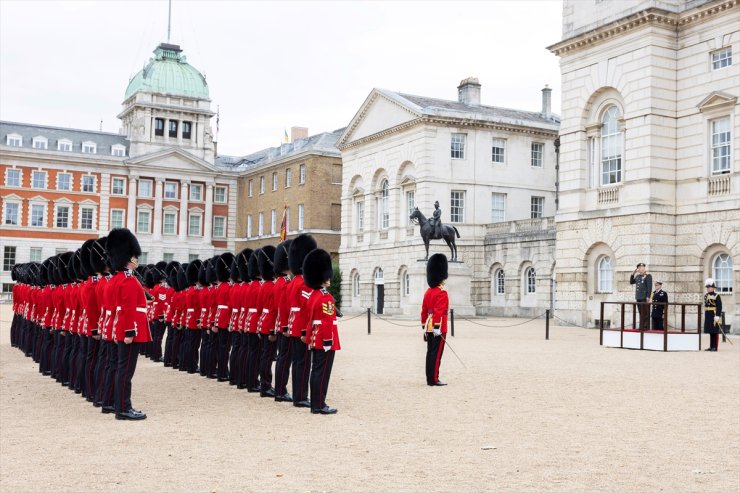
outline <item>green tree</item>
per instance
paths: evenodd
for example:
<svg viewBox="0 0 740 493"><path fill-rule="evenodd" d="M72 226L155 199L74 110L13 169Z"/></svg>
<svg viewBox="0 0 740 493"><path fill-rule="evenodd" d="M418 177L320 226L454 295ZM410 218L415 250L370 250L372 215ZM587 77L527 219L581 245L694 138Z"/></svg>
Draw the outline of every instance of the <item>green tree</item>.
<svg viewBox="0 0 740 493"><path fill-rule="evenodd" d="M341 308L341 289L342 275L338 264L332 264L333 274L330 285L329 290L335 300L336 305Z"/></svg>

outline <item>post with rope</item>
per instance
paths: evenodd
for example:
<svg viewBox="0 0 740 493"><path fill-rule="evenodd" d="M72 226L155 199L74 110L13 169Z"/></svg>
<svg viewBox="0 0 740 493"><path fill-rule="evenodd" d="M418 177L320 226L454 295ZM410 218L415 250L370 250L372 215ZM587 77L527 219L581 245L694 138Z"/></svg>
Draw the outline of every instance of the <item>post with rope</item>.
<svg viewBox="0 0 740 493"><path fill-rule="evenodd" d="M455 333L454 313L454 309L451 309L450 312L450 322L451 336L454 337L455 335L454 331Z"/></svg>
<svg viewBox="0 0 740 493"><path fill-rule="evenodd" d="M546 319L546 340L549 340L549 336L550 316L550 310L548 309L547 308L545 313Z"/></svg>
<svg viewBox="0 0 740 493"><path fill-rule="evenodd" d="M370 335L371 335L371 309L369 308L367 308L367 334Z"/></svg>
<svg viewBox="0 0 740 493"><path fill-rule="evenodd" d="M726 328L725 321L725 314L724 310L721 314L721 327L722 339L722 343L727 342L726 333L724 329L725 326Z"/></svg>

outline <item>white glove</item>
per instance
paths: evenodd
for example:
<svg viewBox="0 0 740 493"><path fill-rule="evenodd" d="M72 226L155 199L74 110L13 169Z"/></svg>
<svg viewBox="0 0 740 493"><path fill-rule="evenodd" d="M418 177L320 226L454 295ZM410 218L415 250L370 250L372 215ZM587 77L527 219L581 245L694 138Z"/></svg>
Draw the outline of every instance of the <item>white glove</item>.
<svg viewBox="0 0 740 493"><path fill-rule="evenodd" d="M714 319L715 323L721 323L721 317L719 316L715 316Z"/></svg>
<svg viewBox="0 0 740 493"><path fill-rule="evenodd" d="M435 327L433 330L434 337L435 336L441 336L441 329L439 327Z"/></svg>

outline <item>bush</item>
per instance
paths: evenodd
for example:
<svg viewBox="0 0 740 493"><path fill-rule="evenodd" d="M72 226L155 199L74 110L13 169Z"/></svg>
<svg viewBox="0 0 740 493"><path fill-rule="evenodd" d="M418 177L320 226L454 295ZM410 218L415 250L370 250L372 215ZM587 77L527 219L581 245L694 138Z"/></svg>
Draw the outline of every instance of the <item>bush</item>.
<svg viewBox="0 0 740 493"><path fill-rule="evenodd" d="M333 264L333 275L329 289L329 291L335 299L335 304L341 308L341 285L342 277L341 272L338 264Z"/></svg>

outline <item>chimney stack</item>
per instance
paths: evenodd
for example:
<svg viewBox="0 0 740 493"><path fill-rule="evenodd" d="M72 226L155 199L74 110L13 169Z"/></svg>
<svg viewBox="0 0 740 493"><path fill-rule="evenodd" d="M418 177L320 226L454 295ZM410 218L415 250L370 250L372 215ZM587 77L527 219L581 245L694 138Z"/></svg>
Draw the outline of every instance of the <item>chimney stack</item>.
<svg viewBox="0 0 740 493"><path fill-rule="evenodd" d="M291 142L295 142L296 140L303 139L308 137L308 128L306 127L291 127Z"/></svg>
<svg viewBox="0 0 740 493"><path fill-rule="evenodd" d="M551 114L551 94L552 90L546 85L542 90L542 109L541 114L546 118L550 118Z"/></svg>
<svg viewBox="0 0 740 493"><path fill-rule="evenodd" d="M480 106L481 85L476 77L470 77L461 81L458 87L458 101L468 106Z"/></svg>

